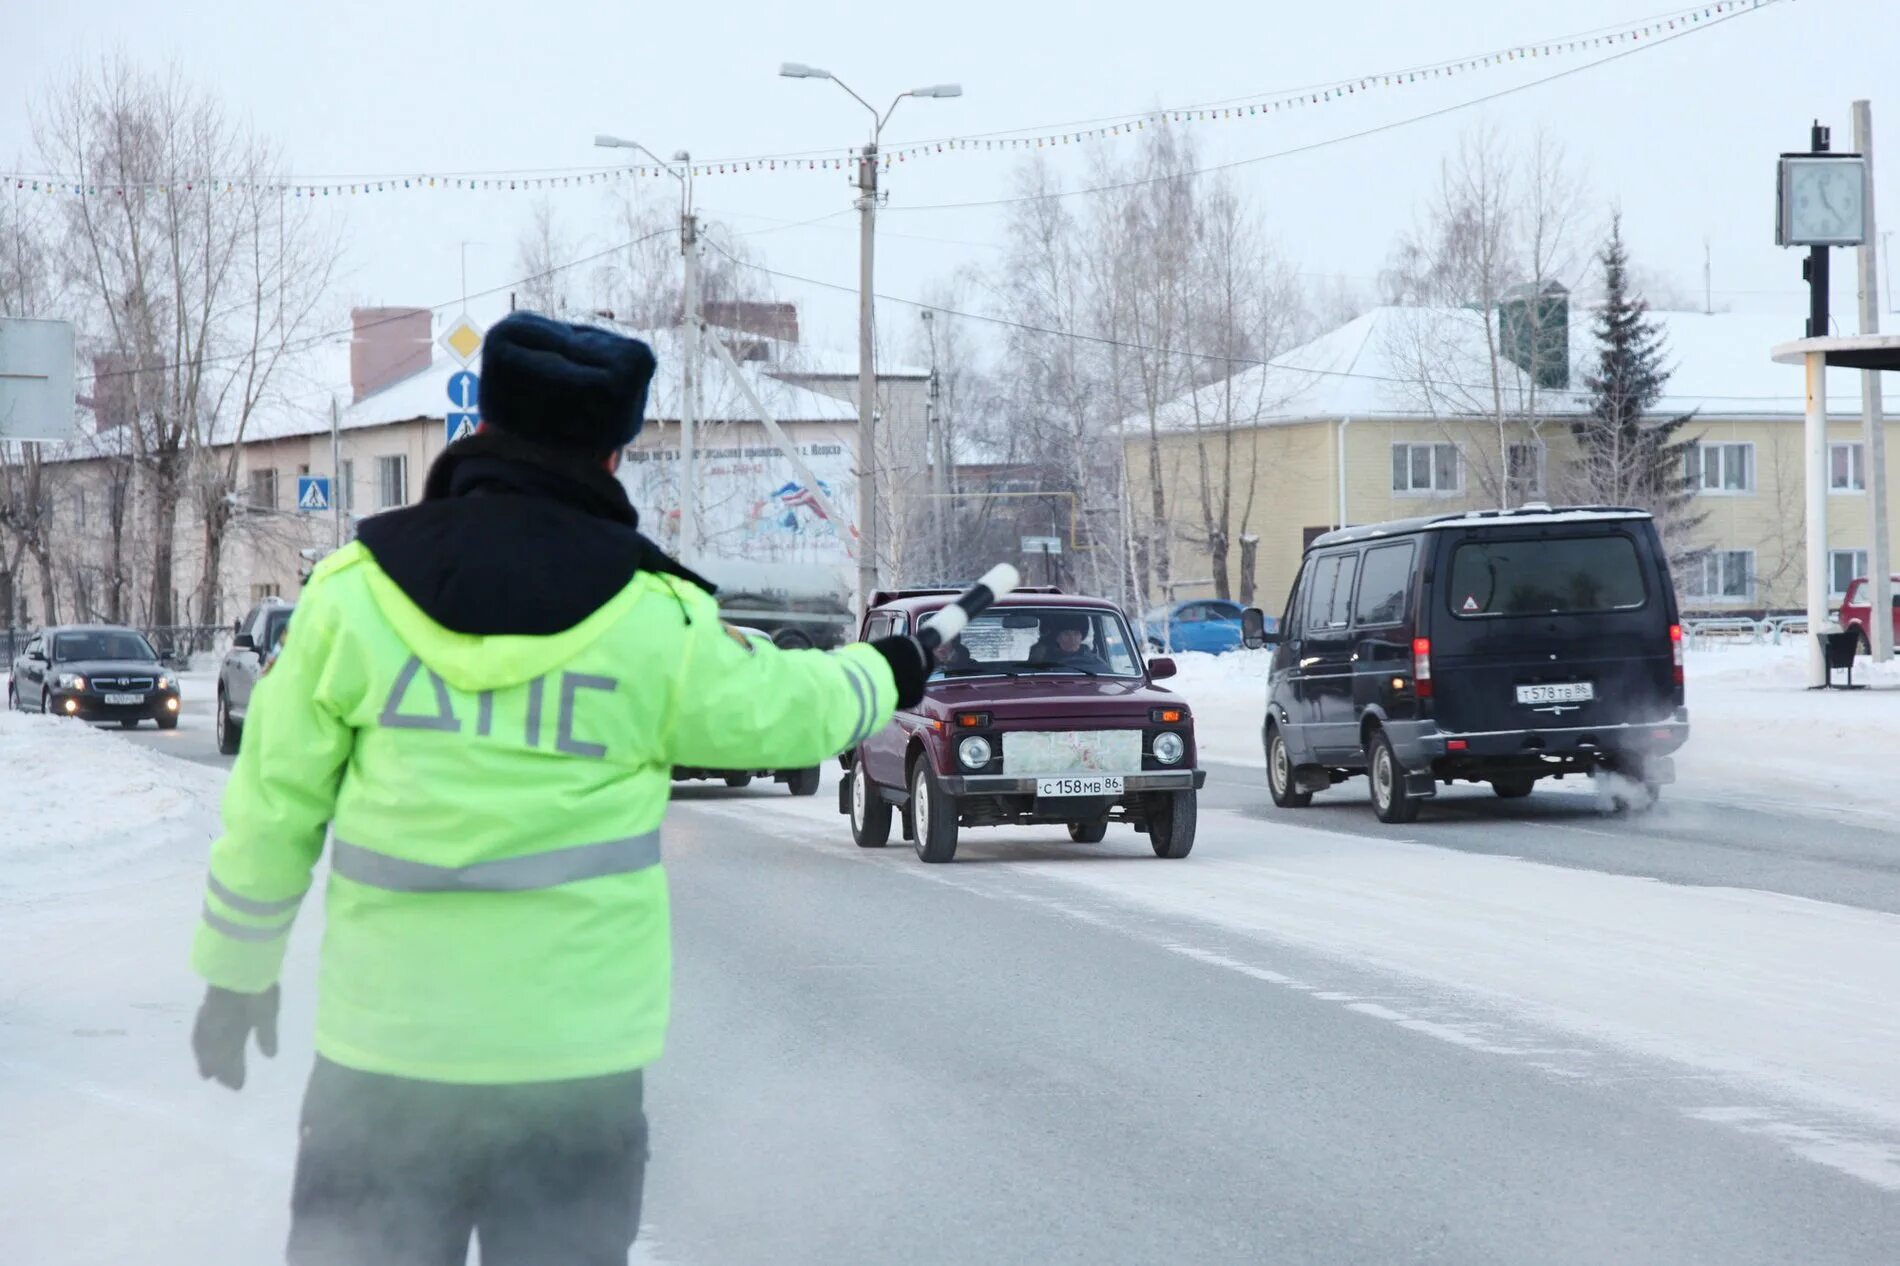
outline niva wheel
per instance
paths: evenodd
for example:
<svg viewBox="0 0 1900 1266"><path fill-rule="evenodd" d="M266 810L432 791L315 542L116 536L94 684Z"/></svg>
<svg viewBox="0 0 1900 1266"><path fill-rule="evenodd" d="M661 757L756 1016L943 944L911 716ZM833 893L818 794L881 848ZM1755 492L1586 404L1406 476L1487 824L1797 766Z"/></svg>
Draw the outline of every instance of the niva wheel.
<svg viewBox="0 0 1900 1266"><path fill-rule="evenodd" d="M882 848L888 842L892 820L892 808L875 786L870 783L861 754L852 764L850 789L851 799L851 825L854 842L861 848Z"/></svg>

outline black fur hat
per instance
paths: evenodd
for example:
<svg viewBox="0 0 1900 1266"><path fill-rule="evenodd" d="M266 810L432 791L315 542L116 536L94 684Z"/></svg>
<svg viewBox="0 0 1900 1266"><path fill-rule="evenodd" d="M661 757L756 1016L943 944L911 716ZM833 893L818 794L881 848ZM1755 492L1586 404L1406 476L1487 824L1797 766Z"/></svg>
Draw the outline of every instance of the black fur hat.
<svg viewBox="0 0 1900 1266"><path fill-rule="evenodd" d="M649 384L657 364L648 344L601 329L555 321L531 312L514 312L490 328L483 339L479 404L482 424L547 447L604 455L627 445L641 429Z"/></svg>

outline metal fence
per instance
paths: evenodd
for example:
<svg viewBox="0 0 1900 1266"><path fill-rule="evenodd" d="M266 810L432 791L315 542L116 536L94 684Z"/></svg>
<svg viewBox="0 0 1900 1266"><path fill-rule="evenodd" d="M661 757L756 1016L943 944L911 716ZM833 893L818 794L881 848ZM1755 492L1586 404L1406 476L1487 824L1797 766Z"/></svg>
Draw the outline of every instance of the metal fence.
<svg viewBox="0 0 1900 1266"><path fill-rule="evenodd" d="M183 662L196 654L222 651L228 648L232 635L232 626L175 625L171 626L137 626L163 657ZM10 668L12 661L22 653L27 643L39 630L33 627L9 627L0 630L0 672Z"/></svg>
<svg viewBox="0 0 1900 1266"><path fill-rule="evenodd" d="M1781 645L1785 639L1803 636L1808 632L1808 621L1805 615L1789 616L1685 618L1682 625L1687 643L1692 648L1701 648L1721 643L1767 644Z"/></svg>

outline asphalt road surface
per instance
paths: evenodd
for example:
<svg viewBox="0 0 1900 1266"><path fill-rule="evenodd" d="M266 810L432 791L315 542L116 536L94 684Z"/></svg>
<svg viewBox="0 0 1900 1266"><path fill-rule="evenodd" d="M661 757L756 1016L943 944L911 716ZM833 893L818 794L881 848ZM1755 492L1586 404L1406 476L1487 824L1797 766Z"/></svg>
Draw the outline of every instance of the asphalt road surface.
<svg viewBox="0 0 1900 1266"><path fill-rule="evenodd" d="M1076 847L1045 831L969 832L957 865L925 868L908 849L855 850L840 818L759 830L772 791L683 790L667 831L679 962L672 1047L649 1081L656 1156L648 1201L656 1257L684 1262L1804 1262L1889 1262L1900 1239L1900 1197L1753 1136L1684 1116L1681 1070L1625 1060L1610 1077L1568 1077L1419 1034L1275 981L1319 973L1377 999L1393 985L1189 919L1174 921L1024 874L1012 859L1109 868L1224 866L1259 846L1261 810L1234 782L1208 797L1244 800L1240 814L1205 808L1193 857L1162 863L1125 827L1098 848ZM1504 848L1490 837L1529 835L1474 806L1415 832L1447 848ZM1369 814L1356 799L1337 825L1357 831ZM1570 865L1607 840L1575 836ZM1572 816L1558 803L1533 810L1536 819Z"/></svg>
<svg viewBox="0 0 1900 1266"><path fill-rule="evenodd" d="M1482 788L1454 788L1404 828L1378 823L1354 781L1293 812L1272 807L1259 770L1216 765L1203 792L1200 842L1185 862L1160 862L1127 827L1091 848L1044 829L968 831L955 866L926 868L901 843L877 852L854 849L826 785L816 800L792 801L780 787L679 786L666 833L678 960L673 1038L648 1083L654 1134L643 1263L1025 1262L1870 1263L1894 1261L1900 1238L1900 1183L1881 1180L1900 1140L1883 1135L1842 1161L1809 1126L1748 1131L1691 1107L1723 1101L1703 1076L1625 1052L1597 1052L1586 1073L1561 1066L1590 1042L1547 1034L1551 1060L1510 1059L1416 1023L1417 987L1364 963L1317 960L1304 950L1064 878L1109 875L1138 884L1151 868L1246 866L1285 824L1317 828L1339 840L1406 841L1454 854L1518 858L1695 888L1755 889L1870 910L1900 913L1900 831L1880 812L1719 799L1680 785L1651 814L1606 818L1585 789L1556 786L1507 805ZM181 758L217 765L209 698L189 697L180 730L132 737Z"/></svg>

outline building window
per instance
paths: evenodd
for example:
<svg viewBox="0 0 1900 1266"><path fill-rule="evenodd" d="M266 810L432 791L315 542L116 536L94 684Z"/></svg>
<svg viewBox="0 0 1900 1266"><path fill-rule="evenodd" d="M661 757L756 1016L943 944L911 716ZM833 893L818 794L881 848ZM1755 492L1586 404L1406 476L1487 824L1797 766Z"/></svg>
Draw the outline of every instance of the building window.
<svg viewBox="0 0 1900 1266"><path fill-rule="evenodd" d="M379 507L385 509L407 505L407 470L406 455L378 457Z"/></svg>
<svg viewBox="0 0 1900 1266"><path fill-rule="evenodd" d="M352 459L345 459L340 462L336 488L333 491L333 496L343 512L350 513L354 511L354 464Z"/></svg>
<svg viewBox="0 0 1900 1266"><path fill-rule="evenodd" d="M1539 442L1510 443L1507 447L1507 475L1508 487L1513 498L1522 499L1542 496L1544 492L1545 449Z"/></svg>
<svg viewBox="0 0 1900 1266"><path fill-rule="evenodd" d="M263 468L250 471L250 505L256 509L275 510L277 506L277 471L273 468Z"/></svg>
<svg viewBox="0 0 1900 1266"><path fill-rule="evenodd" d="M1700 492L1736 494L1755 491L1754 446L1752 442L1733 443L1703 443L1692 446L1688 453L1690 487Z"/></svg>
<svg viewBox="0 0 1900 1266"><path fill-rule="evenodd" d="M1710 551L1685 565L1683 576L1685 596L1712 601L1734 602L1751 600L1754 595L1755 581L1754 554L1752 550Z"/></svg>
<svg viewBox="0 0 1900 1266"><path fill-rule="evenodd" d="M1392 490L1399 493L1452 493L1462 488L1462 465L1457 445L1449 443L1395 443L1392 448L1393 473Z"/></svg>
<svg viewBox="0 0 1900 1266"><path fill-rule="evenodd" d="M1838 549L1829 551L1830 596L1835 599L1843 598L1852 582L1869 574L1869 554L1867 550Z"/></svg>
<svg viewBox="0 0 1900 1266"><path fill-rule="evenodd" d="M251 599L253 604L262 603L265 599L279 597L279 586L275 583L255 583L251 585Z"/></svg>
<svg viewBox="0 0 1900 1266"><path fill-rule="evenodd" d="M1859 443L1832 443L1829 447L1829 489L1836 492L1862 492L1866 488L1863 455L1863 446Z"/></svg>

